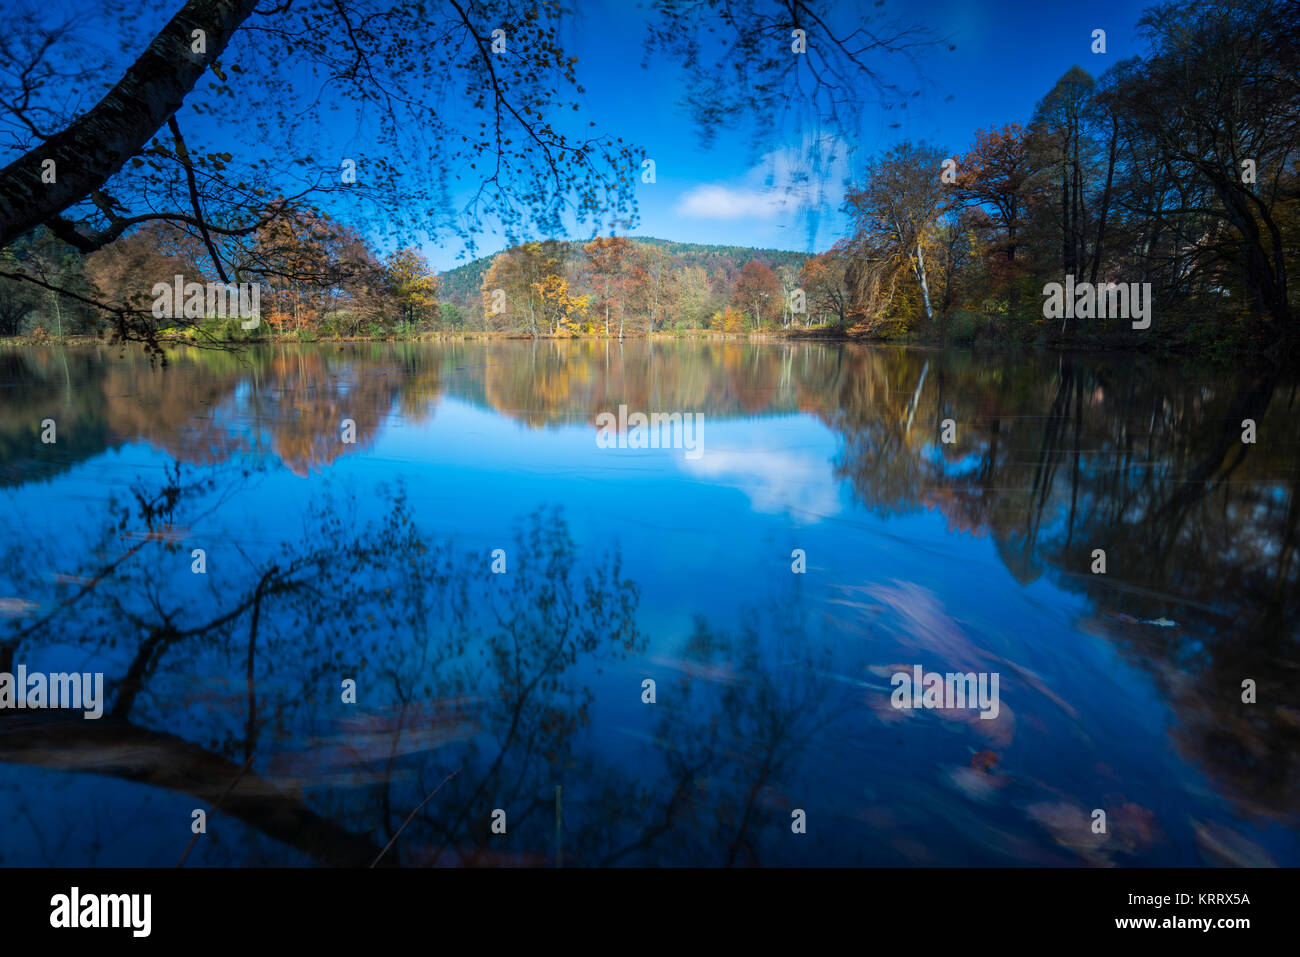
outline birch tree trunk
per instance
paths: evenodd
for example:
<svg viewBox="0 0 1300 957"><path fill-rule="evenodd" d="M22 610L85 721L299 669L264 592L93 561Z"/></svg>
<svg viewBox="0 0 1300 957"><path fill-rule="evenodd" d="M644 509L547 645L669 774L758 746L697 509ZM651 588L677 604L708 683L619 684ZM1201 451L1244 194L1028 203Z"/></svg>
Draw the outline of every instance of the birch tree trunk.
<svg viewBox="0 0 1300 957"><path fill-rule="evenodd" d="M918 242L916 248L916 274L921 290L925 309L928 320L933 321L933 312L929 293L926 273L921 242Z"/></svg>

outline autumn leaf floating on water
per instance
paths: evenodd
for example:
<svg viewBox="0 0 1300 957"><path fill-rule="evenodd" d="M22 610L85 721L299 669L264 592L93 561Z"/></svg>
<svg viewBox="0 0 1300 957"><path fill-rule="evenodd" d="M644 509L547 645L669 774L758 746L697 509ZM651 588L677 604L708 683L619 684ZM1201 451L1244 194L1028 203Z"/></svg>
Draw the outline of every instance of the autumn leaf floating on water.
<svg viewBox="0 0 1300 957"><path fill-rule="evenodd" d="M1151 810L1131 802L1125 802L1110 810L1105 833L1094 831L1094 814L1068 801L1034 803L1026 808L1029 818L1048 832L1056 844L1069 850L1092 866L1114 866L1116 857L1122 854L1131 855L1143 852L1155 842L1158 836L1155 815Z"/></svg>
<svg viewBox="0 0 1300 957"><path fill-rule="evenodd" d="M984 750L975 753L972 758L970 763L972 768L981 771L992 772L993 767L997 764L1000 759L998 754L990 750Z"/></svg>
<svg viewBox="0 0 1300 957"><path fill-rule="evenodd" d="M1032 804L1025 809L1029 818L1049 833L1053 841L1061 847L1067 849L1093 866L1113 866L1112 848L1107 846L1107 835L1095 833L1092 828L1092 818L1084 808L1071 803L1059 801Z"/></svg>
<svg viewBox="0 0 1300 957"><path fill-rule="evenodd" d="M959 766L949 769L948 776L953 785L969 799L986 804L992 802L999 791L1012 780L1006 775L997 773L994 768L1000 762L1000 754L988 749L973 752L969 765L964 767Z"/></svg>
<svg viewBox="0 0 1300 957"><path fill-rule="evenodd" d="M1131 802L1124 802L1111 813L1109 824L1111 833L1126 852L1133 853L1143 851L1156 842L1159 832L1154 812L1144 806Z"/></svg>

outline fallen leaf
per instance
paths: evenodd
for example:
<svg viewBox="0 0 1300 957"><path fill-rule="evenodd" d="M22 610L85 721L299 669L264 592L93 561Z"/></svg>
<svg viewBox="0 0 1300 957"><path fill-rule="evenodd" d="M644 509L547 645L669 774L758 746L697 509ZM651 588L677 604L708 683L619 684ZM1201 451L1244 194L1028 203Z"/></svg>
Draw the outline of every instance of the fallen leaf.
<svg viewBox="0 0 1300 957"><path fill-rule="evenodd" d="M971 767L977 770L988 771L999 762L999 756L994 752L989 750L985 750L975 753L971 760Z"/></svg>

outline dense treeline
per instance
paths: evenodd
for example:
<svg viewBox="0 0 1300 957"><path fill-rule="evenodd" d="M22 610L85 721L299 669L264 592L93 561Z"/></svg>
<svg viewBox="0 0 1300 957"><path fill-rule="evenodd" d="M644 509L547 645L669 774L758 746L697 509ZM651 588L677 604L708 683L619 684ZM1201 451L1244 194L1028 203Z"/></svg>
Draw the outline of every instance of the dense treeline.
<svg viewBox="0 0 1300 957"><path fill-rule="evenodd" d="M712 328L722 331L730 319L730 332L793 324L807 325L810 318L790 311L789 294L800 285L800 270L810 255L791 251L675 242L651 238L598 237L592 241L525 244L446 272L440 277L445 298L463 312L459 315L463 328L531 332L541 294L522 279L531 271L563 278L565 295L570 299L566 328L595 335L642 335L649 332ZM749 285L760 284L762 295L742 311L732 308L742 277ZM504 308L494 314L492 297L498 287L505 293Z"/></svg>
<svg viewBox="0 0 1300 957"><path fill-rule="evenodd" d="M849 321L865 332L957 338L1093 338L1131 327L1123 320L1090 318L1059 322L1043 318L1046 283L1149 283L1154 301L1152 338L1230 345L1247 338L1271 342L1294 339L1295 282L1300 221L1300 83L1300 6L1291 3L1162 3L1148 10L1140 24L1150 43L1150 56L1120 62L1097 78L1074 66L1042 98L1028 122L979 132L966 152L954 156L927 144L905 143L875 158L847 197L855 231L832 251L849 277Z"/></svg>
<svg viewBox="0 0 1300 957"><path fill-rule="evenodd" d="M850 234L817 256L614 236L521 243L438 277L414 248L380 257L360 231L333 221L317 208L295 208L223 242L226 274L261 286L263 319L254 331L204 312L175 321L192 336L388 336L430 331L491 331L530 336L640 336L692 328L731 332L817 330L873 337L965 342L1097 342L1112 338L1220 349L1294 341L1295 282L1300 214L1300 52L1300 10L1294 0L1247 5L1236 0L1195 0L1156 5L1142 19L1149 55L1120 62L1096 78L1076 65L1046 92L1027 121L979 131L963 152L907 141L869 158L844 194ZM153 221L85 254L41 226L0 251L0 273L25 279L0 279L0 335L60 335L97 331L112 315L103 305L148 313L151 288L175 275L215 280L210 240L169 221ZM1129 315L1102 317L1070 302L1059 315L1043 308L1048 283L1070 290L1114 284L1145 293L1151 326L1136 334Z"/></svg>
<svg viewBox="0 0 1300 957"><path fill-rule="evenodd" d="M781 251L679 243L610 235L583 243L553 242L527 243L506 250L489 260L461 268L478 282L456 304L463 309L465 327L540 336L593 335L619 338L671 331L710 329L724 333L808 327L826 317L815 317L797 300L808 255Z"/></svg>
<svg viewBox="0 0 1300 957"><path fill-rule="evenodd" d="M1138 291L1144 292L1148 341L1226 349L1293 339L1300 202L1300 95L1296 4L1195 2L1158 4L1141 21L1152 51L1147 58L1122 61L1097 78L1075 65L1043 96L1026 123L979 131L965 152L952 153L929 144L904 142L871 158L845 195L852 233L822 254L774 263L772 252L746 258L730 249L708 261L690 260L669 244L600 237L587 244L525 243L464 271L455 316L463 325L535 335L588 334L619 336L683 328L734 331L814 328L867 336L967 342L1133 340ZM1129 314L1101 317L1082 308L1049 317L1044 295L1052 282L1068 288L1122 285L1135 291Z"/></svg>
<svg viewBox="0 0 1300 957"><path fill-rule="evenodd" d="M428 332L484 331L543 336L584 335L632 336L667 330L702 329L736 332L826 324L835 314L797 305L791 294L809 284L806 253L600 236L586 243L555 241L525 243L438 276L417 249L407 248L381 258L359 233L315 211L259 230L237 263L236 276L260 284L261 324L245 331L238 316L178 316L172 325L190 337L221 339L408 336ZM0 278L0 335L55 336L97 333L101 321L94 303L104 301L139 310L151 310L154 283L170 283L176 275L203 283L212 282L201 245L167 224L152 224L86 257L39 229L5 252L60 288L45 290L25 281ZM494 292L499 289L499 308L494 310Z"/></svg>
<svg viewBox="0 0 1300 957"><path fill-rule="evenodd" d="M179 314L156 319L159 329L182 331L189 337L221 340L264 337L387 336L424 330L438 313L438 280L421 253L410 247L380 258L357 231L340 225L318 211L280 219L258 230L239 252L233 274L240 281L259 285L259 321L253 329L243 329L240 317L205 308L196 315ZM84 257L41 227L0 253L0 262L17 262L52 288L46 288L25 280L0 278L0 335L54 336L98 333L106 322L102 304L154 314L155 284L171 284L176 276L203 284L217 281L201 243L168 223L152 223Z"/></svg>

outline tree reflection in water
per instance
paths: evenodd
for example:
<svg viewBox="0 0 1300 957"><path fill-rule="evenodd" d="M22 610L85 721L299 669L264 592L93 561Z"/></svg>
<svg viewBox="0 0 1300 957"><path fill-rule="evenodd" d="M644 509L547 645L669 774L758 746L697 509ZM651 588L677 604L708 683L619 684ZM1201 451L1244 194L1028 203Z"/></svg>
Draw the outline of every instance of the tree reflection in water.
<svg viewBox="0 0 1300 957"><path fill-rule="evenodd" d="M168 370L73 350L4 354L5 404L0 406L0 476L12 487L51 478L124 443L144 440L184 464L117 499L100 527L76 541L30 541L10 534L3 566L6 591L41 607L7 622L1 670L74 651L107 673L110 711L98 722L53 712L0 713L0 757L9 765L75 772L74 781L119 778L192 798L241 824L240 838L205 844L205 863L308 860L367 864L449 772L461 769L409 823L381 862L386 865L553 863L555 785L563 783L566 863L945 862L934 847L946 839L960 863L962 839L1002 860L1035 860L1031 833L1080 861L1137 860L1161 829L1127 799L1115 803L1129 837L1103 852L1074 837L1077 815L1094 806L1081 796L1006 769L1002 752L1038 724L1079 734L1080 705L1047 683L1012 644L948 618L942 597L909 582L834 581L830 594L774 591L738 628L703 617L676 641L638 630L645 600L615 552L600 558L577 544L561 512L548 509L523 517L510 553L510 574L490 574L490 558L426 530L429 517L415 514L400 483L379 489L387 500L382 520L364 520L354 497L321 491L302 531L275 548L208 559L220 562L221 575L191 575L188 530L236 497L253 494L257 468L280 463L302 476L367 451L395 411L406 423L433 416L444 395L493 410L529 429L594 428L595 415L623 401L635 409L705 409L711 421L802 414L821 421L839 440L835 474L867 512L894 516L930 509L945 516L951 532L990 536L1005 567L1024 585L1043 577L1087 600L1081 631L1103 635L1133 667L1146 671L1175 719L1170 734L1181 760L1198 766L1242 818L1296 827L1300 712L1293 706L1297 674L1297 433L1294 384L1276 377L1208 374L1123 361L982 359L959 354L809 344L518 344L275 349L234 357L179 355ZM973 816L969 806L912 782L885 745L913 727L879 711L889 668L901 662L1001 670L1020 692L998 729L966 728L973 766L950 769L956 795L992 807L995 793L1019 817ZM884 851L813 833L789 843L789 812L816 804L820 791L862 790L817 809L821 820L885 842ZM616 680L634 702L644 672L660 680L660 701L640 719L597 717L597 697ZM966 835L932 840L927 849L896 835L899 808L911 801ZM1253 860L1250 846L1193 822L1203 854L1230 862ZM42 457L34 427L46 414L58 414L61 444ZM1108 575L1091 575L1091 549L1105 543ZM490 832L494 808L507 809L509 841ZM359 442L334 439L341 417L354 418ZM1241 705L1241 680L1258 682L1258 706ZM343 677L356 678L359 704L342 705ZM958 422L959 442L938 442L939 422ZM1241 420L1253 419L1259 444L1243 444ZM86 848L67 848L65 864L84 860Z"/></svg>

